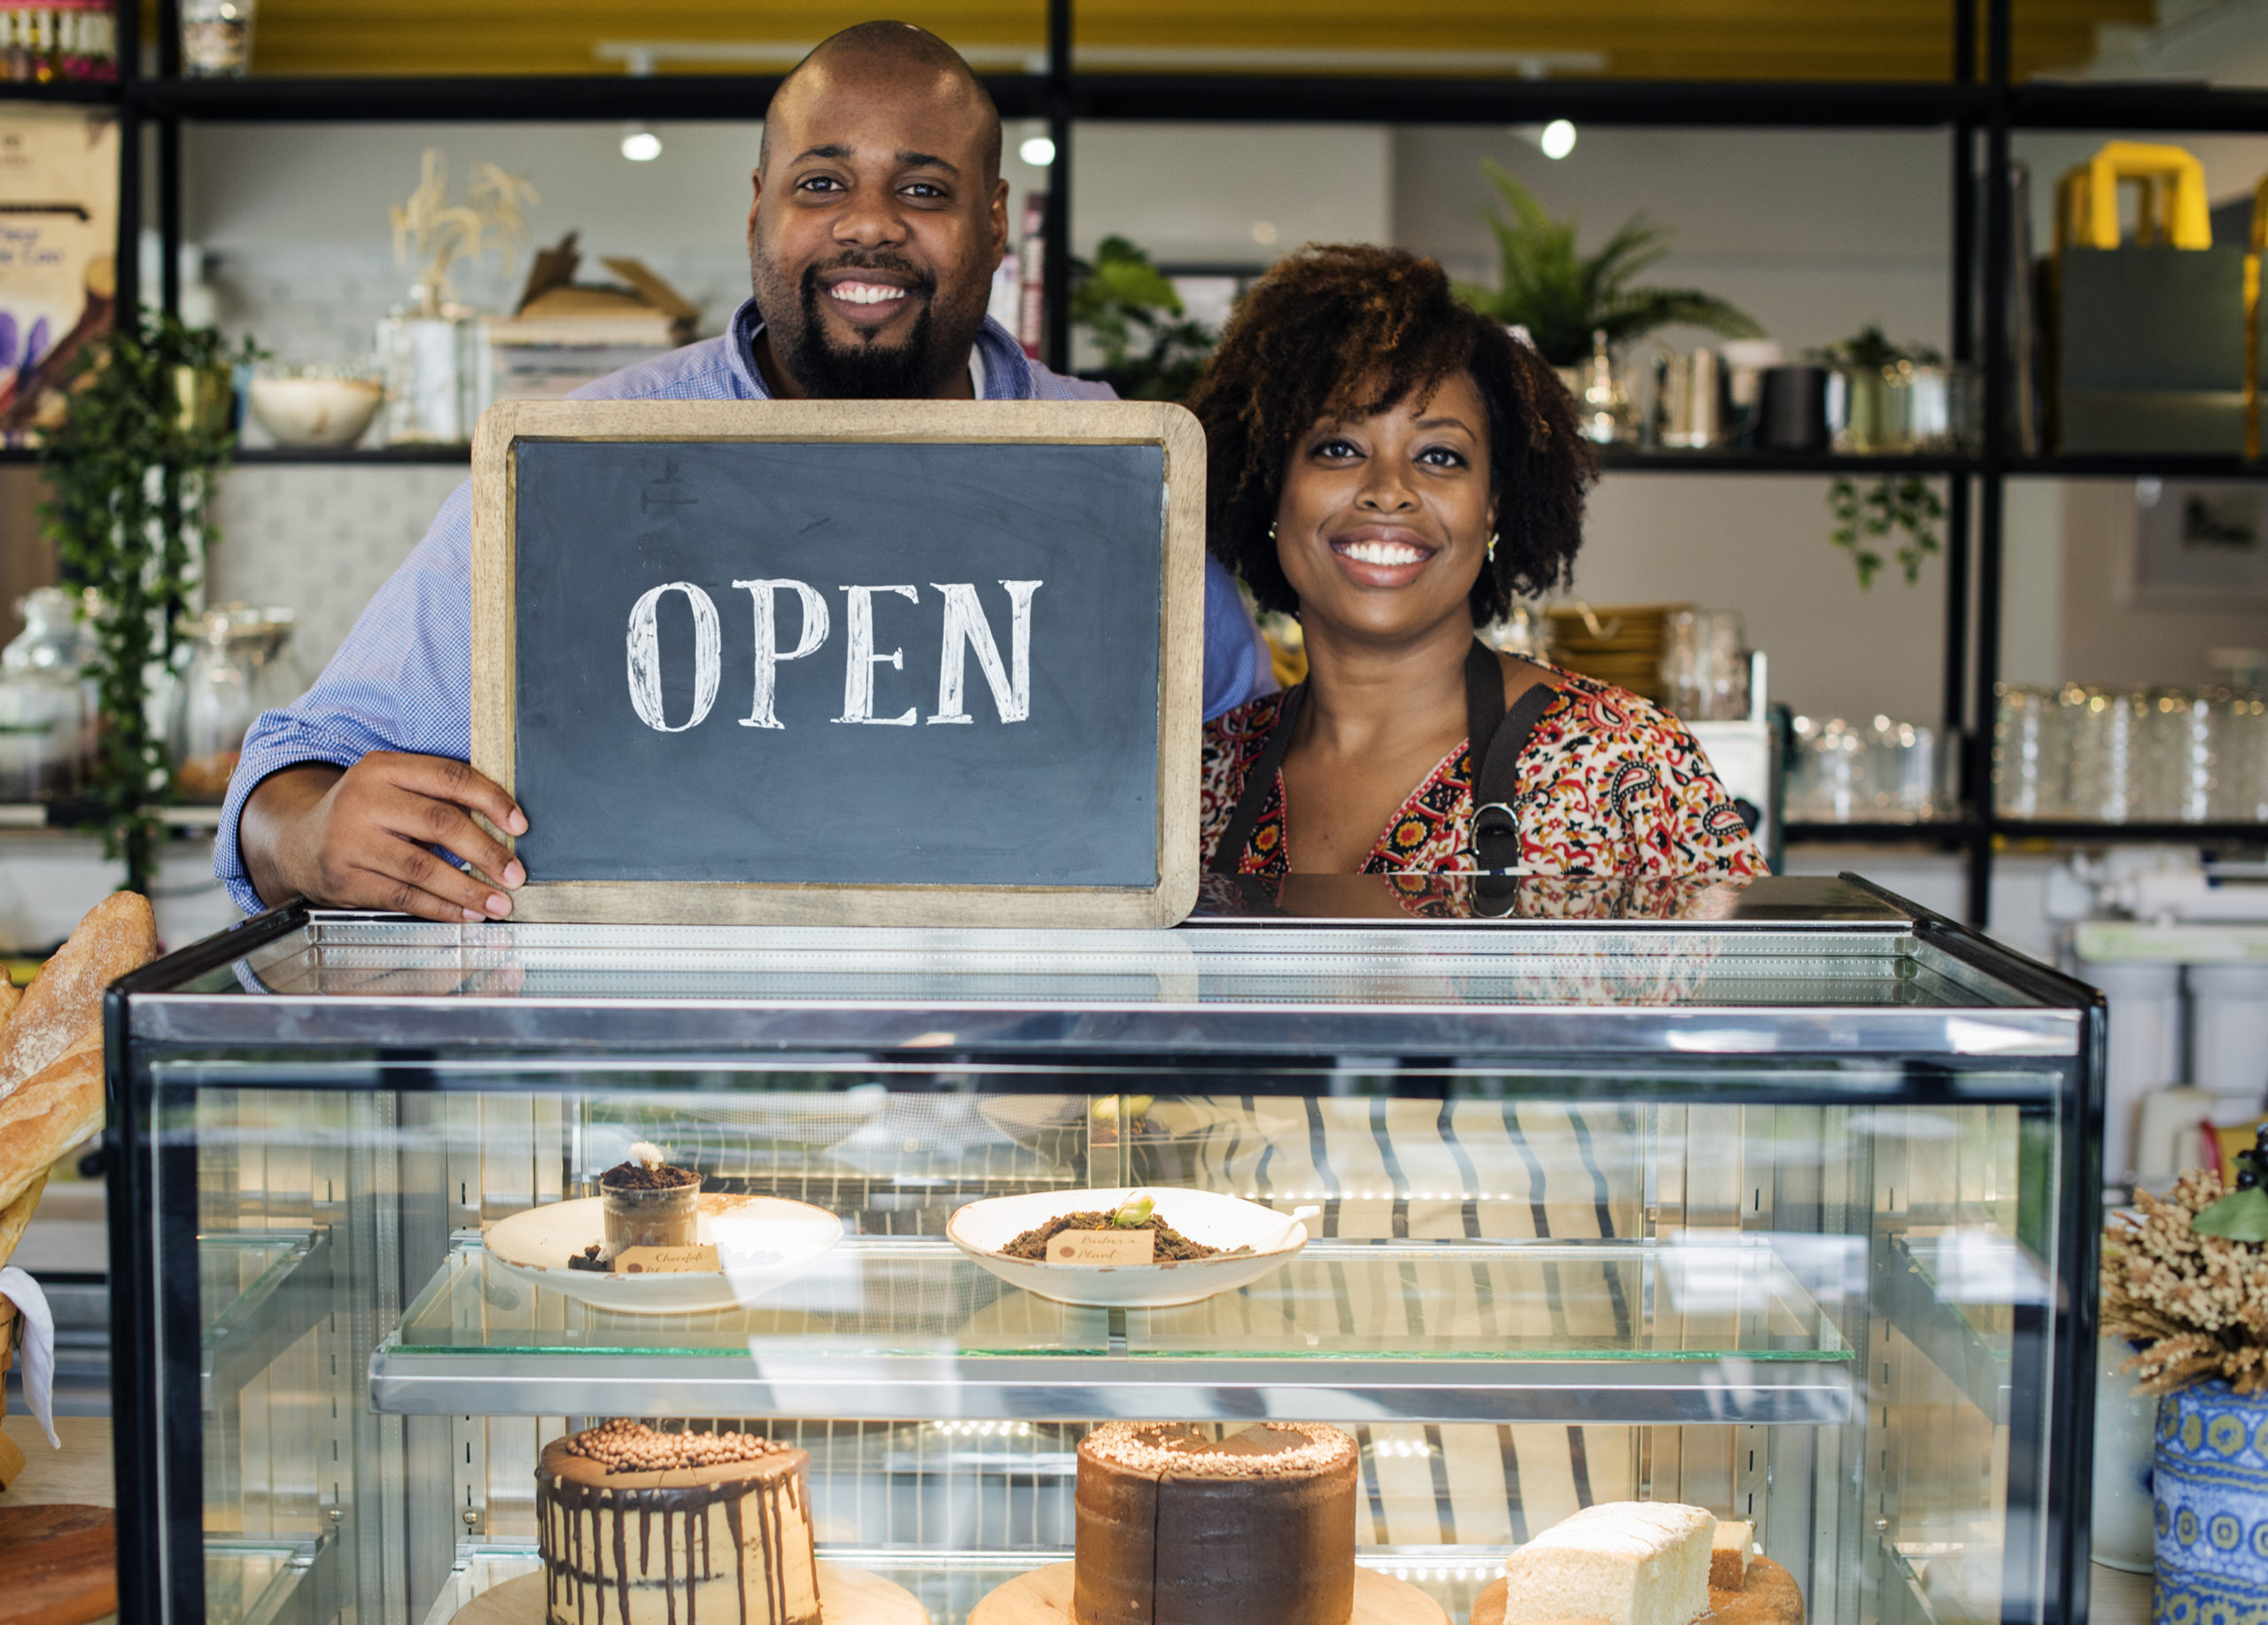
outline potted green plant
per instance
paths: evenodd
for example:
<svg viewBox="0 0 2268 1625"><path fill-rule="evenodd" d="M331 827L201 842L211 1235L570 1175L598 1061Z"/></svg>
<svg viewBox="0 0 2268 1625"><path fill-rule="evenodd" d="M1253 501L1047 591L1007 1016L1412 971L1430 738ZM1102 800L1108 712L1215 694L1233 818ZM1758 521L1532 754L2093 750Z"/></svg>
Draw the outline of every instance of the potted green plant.
<svg viewBox="0 0 2268 1625"><path fill-rule="evenodd" d="M1812 352L1813 358L1834 369L1837 400L1830 399L1835 450L1865 455L1949 448L1961 441L1960 413L1966 407L1953 385L1956 376L1934 348L1916 343L1897 344L1887 339L1881 326L1870 323L1849 338ZM1864 485L1845 476L1831 482L1828 496L1833 543L1852 553L1861 588L1868 587L1886 560L1873 544L1895 538L1894 556L1908 586L1917 585L1922 561L1941 549L1938 528L1946 510L1934 487L1922 476L1883 474Z"/></svg>
<svg viewBox="0 0 2268 1625"><path fill-rule="evenodd" d="M1218 336L1202 323L1187 319L1185 307L1169 280L1155 268L1146 252L1123 237L1109 236L1099 242L1094 260L1075 260L1069 307L1071 324L1087 333L1101 352L1103 363L1099 374L1122 399L1179 401L1188 395L1216 344Z"/></svg>
<svg viewBox="0 0 2268 1625"><path fill-rule="evenodd" d="M2155 1620L2204 1621L2256 1612L2268 1584L2268 1193L2260 1187L2268 1151L2268 1125L2263 1125L2253 1148L2239 1153L2235 1189L2225 1190L2218 1170L2186 1171L2165 1199L2138 1191L2134 1210L2114 1216L2105 1229L2101 1271L2101 1324L2104 1335L2124 1340L2137 1350L2124 1368L2139 1374L2141 1392L2160 1396L2152 1476L2155 1538Z"/></svg>
<svg viewBox="0 0 2268 1625"><path fill-rule="evenodd" d="M1480 212L1497 240L1499 263L1497 286L1459 284L1459 294L1476 310L1526 330L1533 345L1554 367L1576 368L1593 354L1594 334L1604 333L1608 346L1620 346L1667 326L1683 323L1733 338L1761 337L1762 330L1752 319L1724 299L1700 291L1639 285L1635 279L1668 255L1672 232L1635 214L1590 255L1579 252L1577 220L1554 221L1535 198L1504 168L1490 159L1482 166L1510 217L1490 206Z"/></svg>
<svg viewBox="0 0 2268 1625"><path fill-rule="evenodd" d="M129 889L146 890L170 774L162 727L150 714L151 689L171 659L174 622L199 577L206 551L217 537L211 508L236 443L230 419L229 373L260 355L251 338L232 348L214 329L189 327L172 315L122 311L112 333L87 347L72 378L66 415L43 441L41 463L52 495L41 509L45 533L55 541L66 580L94 590L89 610L97 655L85 673L97 694L97 743L88 795L107 857L125 859Z"/></svg>

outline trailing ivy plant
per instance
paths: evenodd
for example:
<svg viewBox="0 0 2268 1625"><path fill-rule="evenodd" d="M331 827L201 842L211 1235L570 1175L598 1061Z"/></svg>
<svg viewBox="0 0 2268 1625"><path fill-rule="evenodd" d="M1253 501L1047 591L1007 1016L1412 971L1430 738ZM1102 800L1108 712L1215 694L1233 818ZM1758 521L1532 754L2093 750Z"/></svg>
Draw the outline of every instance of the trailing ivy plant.
<svg viewBox="0 0 2268 1625"><path fill-rule="evenodd" d="M1908 586L1917 585L1923 558L1941 550L1937 528L1944 515L1943 502L1927 479L1915 476L1899 478L1884 475L1861 487L1849 478L1837 478L1829 487L1828 504L1834 525L1829 535L1835 544L1852 553L1860 587L1868 587L1886 560L1872 544L1896 534L1899 539L1894 555Z"/></svg>
<svg viewBox="0 0 2268 1625"><path fill-rule="evenodd" d="M227 370L259 358L252 339L232 348L214 329L189 327L170 315L121 312L113 333L84 353L70 380L66 420L45 436L40 461L52 496L40 511L69 583L96 590L88 610L97 653L87 675L97 686L99 719L89 800L108 857L125 859L129 889L147 888L172 770L165 739L148 717L150 682L171 657L174 624L200 575L206 549L217 535L211 507L236 442L228 413Z"/></svg>

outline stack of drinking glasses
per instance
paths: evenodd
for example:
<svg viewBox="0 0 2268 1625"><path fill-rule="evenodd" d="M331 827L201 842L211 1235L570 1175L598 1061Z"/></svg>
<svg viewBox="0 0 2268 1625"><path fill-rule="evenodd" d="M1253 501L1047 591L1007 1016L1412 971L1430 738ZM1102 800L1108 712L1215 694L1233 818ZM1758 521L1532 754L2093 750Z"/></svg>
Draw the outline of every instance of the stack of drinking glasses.
<svg viewBox="0 0 2268 1625"><path fill-rule="evenodd" d="M2006 684L2000 686L1993 749L1994 806L2002 817L2048 820L2170 823L2268 821L2268 700L2257 692L2219 688L2124 689L2071 684L2058 688Z"/></svg>
<svg viewBox="0 0 2268 1625"><path fill-rule="evenodd" d="M1913 823L1945 818L1954 810L1953 768L1957 758L1951 735L1933 725L1896 721L1878 715L1868 725L1798 716L1793 719L1794 744L1785 796L1785 815L1790 821L1837 823Z"/></svg>
<svg viewBox="0 0 2268 1625"><path fill-rule="evenodd" d="M1750 715L1751 665L1742 618L1736 611L1681 609L1670 612L1665 621L1659 671L1665 705L1672 714L1685 721L1744 719Z"/></svg>

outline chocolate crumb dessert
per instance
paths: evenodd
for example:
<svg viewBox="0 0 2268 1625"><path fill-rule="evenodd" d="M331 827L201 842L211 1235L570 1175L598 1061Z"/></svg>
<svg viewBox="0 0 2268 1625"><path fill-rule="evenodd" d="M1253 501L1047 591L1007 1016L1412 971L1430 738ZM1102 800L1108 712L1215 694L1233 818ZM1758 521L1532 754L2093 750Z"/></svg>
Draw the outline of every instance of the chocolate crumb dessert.
<svg viewBox="0 0 2268 1625"><path fill-rule="evenodd" d="M1325 1424L1270 1422L1216 1439L1196 1425L1107 1423L1091 1431L1078 1449L1073 1611L1076 1625L1346 1625L1354 1608L1357 1452L1351 1436Z"/></svg>
<svg viewBox="0 0 2268 1625"><path fill-rule="evenodd" d="M630 1247L691 1247L698 1244L700 1175L695 1170L668 1165L664 1153L650 1143L640 1142L631 1147L629 1158L599 1177L604 1228L604 1257L610 1262Z"/></svg>
<svg viewBox="0 0 2268 1625"><path fill-rule="evenodd" d="M1065 1231L1101 1231L1114 1228L1150 1230L1157 1234L1153 1257L1158 1262L1180 1262L1221 1256L1224 1250L1195 1241L1181 1234L1154 1213L1133 1225L1116 1223L1112 1213L1102 1210L1082 1210L1053 1217L1040 1225L1018 1234L999 1250L1003 1256L1045 1262L1047 1241ZM1248 1248L1227 1250L1247 1252Z"/></svg>
<svg viewBox="0 0 2268 1625"><path fill-rule="evenodd" d="M670 1191L684 1186L699 1184L702 1177L694 1170L666 1165L649 1165L626 1161L600 1175L602 1191Z"/></svg>
<svg viewBox="0 0 2268 1625"><path fill-rule="evenodd" d="M538 1470L539 1543L547 1578L547 1618L555 1625L594 1625L610 1617L618 1625L667 1625L705 1619L758 1625L819 1625L821 1615L809 1502L807 1452L751 1434L662 1432L625 1419L547 1444Z"/></svg>

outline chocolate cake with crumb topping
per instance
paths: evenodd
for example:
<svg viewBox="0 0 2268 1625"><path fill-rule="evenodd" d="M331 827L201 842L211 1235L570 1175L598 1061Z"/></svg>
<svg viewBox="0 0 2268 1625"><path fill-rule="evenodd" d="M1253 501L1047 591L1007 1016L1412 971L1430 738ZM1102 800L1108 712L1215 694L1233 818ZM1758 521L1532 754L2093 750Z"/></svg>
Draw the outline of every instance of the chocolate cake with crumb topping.
<svg viewBox="0 0 2268 1625"><path fill-rule="evenodd" d="M538 1471L539 1543L547 1581L547 1619L557 1625L821 1625L807 1479L806 1451L746 1433L667 1433L617 1419L547 1445Z"/></svg>
<svg viewBox="0 0 2268 1625"><path fill-rule="evenodd" d="M1348 1625L1354 1609L1357 1452L1352 1437L1325 1424L1269 1422L1218 1439L1195 1425L1107 1423L1091 1432L1079 1447L1076 1501L1075 1621L1083 1625Z"/></svg>

